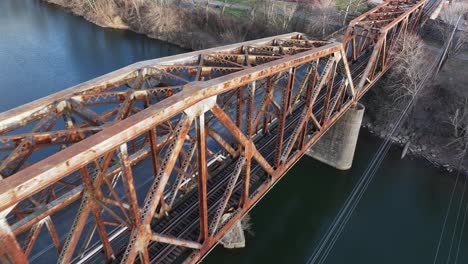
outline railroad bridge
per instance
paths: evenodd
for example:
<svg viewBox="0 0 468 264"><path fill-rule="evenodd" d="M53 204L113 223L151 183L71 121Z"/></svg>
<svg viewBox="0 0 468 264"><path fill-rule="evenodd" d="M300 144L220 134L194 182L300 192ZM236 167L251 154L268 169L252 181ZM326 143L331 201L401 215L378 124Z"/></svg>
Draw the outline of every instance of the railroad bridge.
<svg viewBox="0 0 468 264"><path fill-rule="evenodd" d="M336 40L311 40L301 33L293 33L137 63L0 114L0 150L3 156L0 162L0 258L2 262L69 263L129 263L138 262L149 263L196 262L202 259L224 236L285 174L349 109L354 109L359 100L393 64L392 52L397 48L397 40L420 25L422 19L435 10L436 1L426 4L425 0L388 0L352 21L342 36L336 36Z"/></svg>

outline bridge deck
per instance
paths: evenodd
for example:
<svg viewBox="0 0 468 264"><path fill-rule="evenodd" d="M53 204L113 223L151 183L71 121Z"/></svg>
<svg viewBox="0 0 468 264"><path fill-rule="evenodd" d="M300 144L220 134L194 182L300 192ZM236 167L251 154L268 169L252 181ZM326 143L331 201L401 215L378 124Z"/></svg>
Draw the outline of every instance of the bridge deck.
<svg viewBox="0 0 468 264"><path fill-rule="evenodd" d="M191 241L196 241L200 233L198 203L198 191L194 189L180 199L168 213L168 215L159 220L154 220L152 224L152 229L158 233L174 237ZM211 221L214 217L215 211L220 202L225 191L229 176L234 170L237 159L229 159L222 162L216 162L209 167L209 178L207 183L208 195L208 215ZM153 242L149 245L149 251L151 263L173 263L185 256L193 250L184 247L161 243ZM274 159L275 145L278 135L275 133L264 134L260 132L254 135L255 144L260 152L269 162L273 163ZM251 188L249 192L254 193L262 183L268 179L266 172L262 169L258 163L254 161L252 165L252 169L250 181L250 185L257 188ZM304 104L303 102L295 106L295 110L286 120L285 141L289 140L296 125L301 115L301 109ZM350 67L352 75L357 79L360 78L365 67L369 54L365 53L354 63ZM239 180L236 184L232 195L229 201L227 208L235 208L240 201L242 193L242 184ZM124 251L129 238L129 232L124 232L112 242L114 248L120 248L120 252ZM91 263L101 263L105 261L105 255L101 251L89 257L86 262ZM326 91L322 91L315 106L315 111L319 116L323 108L323 104ZM275 131L278 126L278 121L276 118L270 125L270 131ZM117 258L111 263L120 263L121 256L117 254ZM340 84L340 80L333 85L337 88ZM313 131L313 126L310 125L309 129Z"/></svg>
<svg viewBox="0 0 468 264"><path fill-rule="evenodd" d="M0 206L5 224L0 224L0 239L9 249L0 250L2 257L22 263L33 254L47 253L47 262L56 256L60 263L106 262L116 256L115 262L145 262L170 263L183 258L192 263L203 257L235 222L242 218L312 145L386 72L393 62L389 55L399 37L415 28L423 14L424 0L389 0L359 17L351 23L341 42L307 40L302 34L296 33L176 56L171 58L139 63L0 115L0 151L6 153L0 164ZM51 238L57 252L52 252L52 247L41 242L44 237ZM233 217L220 224L220 215L230 211ZM153 168L149 171L138 170L139 165ZM188 187L187 194L180 194Z"/></svg>

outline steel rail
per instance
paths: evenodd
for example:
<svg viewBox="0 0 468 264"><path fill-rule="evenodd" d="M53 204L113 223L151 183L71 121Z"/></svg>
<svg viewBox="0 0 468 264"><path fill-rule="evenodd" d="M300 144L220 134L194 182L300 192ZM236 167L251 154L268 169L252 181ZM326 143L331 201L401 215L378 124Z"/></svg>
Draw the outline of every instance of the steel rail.
<svg viewBox="0 0 468 264"><path fill-rule="evenodd" d="M126 263L138 260L145 262L158 259L173 260L187 245L192 252L187 262L198 261L217 244L222 235L260 200L284 175L299 158L351 107L368 91L393 63L388 54L399 35L414 28L427 8L424 0L389 0L352 21L342 42L310 41L299 32L154 60L140 62L18 108L0 114L0 149L11 152L1 163L3 178L0 182L0 211L7 222L0 227L0 240L10 248L0 254L9 259L25 259L33 246L45 219L59 212L66 212L81 197L83 202L59 257L62 262L73 259L77 262L116 255ZM121 172L125 195L117 194L115 203L124 200L127 207L119 206L127 219L126 230L118 227L106 232L103 225L122 225L119 221L97 220L100 239L87 242L79 256L73 253L88 215L111 210L96 202L104 178ZM173 172L206 178L208 169L218 171L213 179L192 184L203 192L196 200L190 194L174 196L178 202L171 210L165 207L164 196ZM148 210L142 211L135 194L135 175L131 168L148 158L152 159L153 175L157 175L145 199ZM227 222L197 238L197 231L206 231L215 211L223 210L234 201L237 208ZM24 165L31 152L50 143L67 144L66 148L33 164ZM228 193L222 194L239 153L246 153L245 172ZM185 166L177 165L187 154L183 142L197 142L196 155L199 164ZM281 103L274 99L265 101L266 108L259 109L255 102L280 92ZM218 137L218 149L213 152L205 142L208 135ZM212 159L216 153L225 153L226 159L210 166L205 159ZM103 113L98 113L88 106L119 104ZM67 130L50 131L62 115ZM19 134L15 131L37 122L31 133ZM214 122L201 131L193 122L204 124L205 116ZM160 222L163 229L152 235L151 227ZM132 152L117 155L122 145L127 145ZM98 172L93 183L87 174L90 169ZM318 89L318 100L308 101L314 89ZM27 230L31 230L26 240L17 239ZM166 212L178 215L173 220L163 216ZM273 83L267 81L280 73L282 77ZM84 119L84 123L75 122L72 114ZM304 115L306 107L311 107L312 116ZM77 171L81 171L86 182L84 187ZM46 211L34 211L46 202ZM223 207L217 207L221 203L218 196L223 194ZM354 27L369 31L363 33L354 31ZM30 212L38 214L39 218L32 220ZM197 220L197 204L202 221ZM123 165L115 168L116 158ZM72 180L72 185L57 185ZM166 245L156 252L163 241ZM168 138L160 143L163 134ZM350 54L354 62L349 66ZM126 250L118 249L119 245L125 246ZM267 93L270 86L276 89ZM154 222L153 217L163 217ZM119 214L111 213L120 220Z"/></svg>

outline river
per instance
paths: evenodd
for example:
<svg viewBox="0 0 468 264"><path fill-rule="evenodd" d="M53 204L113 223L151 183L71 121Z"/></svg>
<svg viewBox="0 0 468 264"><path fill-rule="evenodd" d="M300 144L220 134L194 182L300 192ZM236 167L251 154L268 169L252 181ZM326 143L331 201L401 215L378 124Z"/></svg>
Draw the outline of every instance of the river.
<svg viewBox="0 0 468 264"><path fill-rule="evenodd" d="M181 53L186 51L173 45L127 31L104 29L66 12L62 9L36 0L1 0L0 5L0 77L1 84L0 111L4 111L135 62ZM392 148L325 263L432 263L455 178L430 167L424 161L399 158L400 149ZM360 135L353 168L348 171L338 171L306 157L302 158L283 179L251 212L253 234L247 234L247 248L235 250L225 250L220 245L205 258L204 263L306 263L318 242L330 224L381 142L364 131ZM456 216L455 209L450 216L441 249L439 261L444 262L449 249L452 231ZM461 237L459 263L468 263L468 238L466 232ZM455 194L453 208L457 209L462 189L458 188ZM459 237L455 235L452 256L455 254Z"/></svg>

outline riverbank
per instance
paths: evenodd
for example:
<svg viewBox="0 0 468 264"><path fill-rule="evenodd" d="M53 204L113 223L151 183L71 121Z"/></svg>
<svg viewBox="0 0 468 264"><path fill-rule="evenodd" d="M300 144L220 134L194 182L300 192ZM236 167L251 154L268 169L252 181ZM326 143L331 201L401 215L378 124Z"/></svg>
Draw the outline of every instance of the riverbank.
<svg viewBox="0 0 468 264"><path fill-rule="evenodd" d="M105 30L53 6L30 0L2 0L0 4L0 28L3 34L0 43L0 78L2 82L0 105L4 111L120 68L138 61L174 55L185 51L171 45L124 30ZM434 253L454 182L451 178L442 176L440 172L420 160L400 159L400 150L392 147L377 174L335 246L326 263L392 264L397 263L432 263ZM247 234L246 248L232 251L217 246L203 262L208 264L269 263L305 263L330 225L367 166L381 141L372 137L363 129L358 142L353 168L348 171L340 171L304 156L288 173L251 211L254 236ZM43 229L30 255L30 262L38 264L50 264L58 254L47 232ZM69 214L56 213L51 217L63 242L66 238L67 230L58 226L69 228L75 215L73 211ZM460 250L459 263L468 263L468 251ZM460 248L468 248L468 233L464 232ZM450 245L451 232L449 234L442 245ZM146 189L137 189L138 195L144 195ZM455 222L454 217L448 220L448 228ZM137 173L135 179L142 179L137 175L148 175ZM455 195L453 202L459 200ZM441 259L445 251L441 250ZM454 203L453 209L459 205ZM89 223L86 228L93 227ZM152 168L148 162L148 169Z"/></svg>
<svg viewBox="0 0 468 264"><path fill-rule="evenodd" d="M75 15L80 16L89 21L101 27L107 28L120 29L131 29L127 24L123 22L122 18L117 14L113 14L110 12L102 16L98 16L94 14L88 10L77 5L73 1L59 0L42 0L47 3L56 5L64 8Z"/></svg>
<svg viewBox="0 0 468 264"><path fill-rule="evenodd" d="M205 3L181 0L172 2L143 0L139 1L107 0L86 1L82 0L41 0L47 3L57 5L101 27L120 29L126 29L185 48L197 50L276 35L295 31L302 32L314 38L322 38L342 27L344 15L348 20L371 7L365 2L360 2L346 9L346 1L340 0L315 3L295 3L276 1L257 2L239 1L237 5L230 4L221 6L209 1Z"/></svg>
<svg viewBox="0 0 468 264"><path fill-rule="evenodd" d="M407 148L407 154L413 156L426 159L436 167L449 172L457 171L464 146L463 134L456 136L457 132L452 121L456 111L467 111L465 101L468 96L466 85L468 81L468 75L464 74L468 71L468 51L464 50L456 56L448 60L441 70L428 86L424 88L423 96L418 98L405 123L398 133L392 137L392 142L402 148ZM394 98L385 87L393 80L385 78L379 83L383 89L371 89L363 99L367 113L363 122L363 127L367 128L370 132L381 138L385 138L400 110L394 107ZM441 43L436 42L426 39L430 54L435 57L440 50ZM468 174L468 165L467 158L463 157L461 173Z"/></svg>
<svg viewBox="0 0 468 264"><path fill-rule="evenodd" d="M242 41L249 38L259 38L284 32L288 30L304 31L304 19L300 28L300 22L304 15L303 9L297 14L292 14L288 26L284 26L277 27L267 23L261 23L260 15L252 15L253 21L245 21L232 15L221 15L213 13L213 7L207 12L195 7L189 15L187 5L177 10L168 6L162 6L153 1L142 1L139 6L127 6L118 1L95 1L100 4L107 3L107 6L98 6L88 7L79 0L72 1L60 0L42 0L63 7L72 13L80 16L102 27L121 29L126 29L168 42L188 49L202 49L225 44ZM411 126L406 126L392 139L394 143L403 147L407 145L408 154L425 158L437 167L450 171L458 167L458 155L460 148L450 143L455 139L451 136L453 130L448 123L449 116L453 113L455 107L447 107L447 102L454 102L461 97L465 97L463 83L467 83L466 76L462 73L468 63L463 56L449 61L437 78L435 83L428 88L431 94L419 101L412 113ZM386 132L391 128L391 117L388 113L388 109L392 109L392 99L390 94L380 91L386 89L372 89L363 100L369 113L362 124L377 136L384 137ZM233 10L226 10L221 13L233 13ZM380 82L380 86L386 86L385 80ZM432 51L437 53L437 47L433 46ZM198 17L199 19L187 19L187 17ZM462 171L467 172L467 163ZM233 25L237 25L240 29L233 29ZM288 10L280 10L284 15ZM247 9L241 8L245 14Z"/></svg>
<svg viewBox="0 0 468 264"><path fill-rule="evenodd" d="M217 45L219 39L195 25L186 10L182 8L178 9L159 5L154 1L141 1L136 4L130 1L95 1L93 6L89 1L75 0L41 0L47 3L56 5L75 15L80 16L92 23L105 28L129 30L146 36L152 38L164 41L182 48L194 50L209 48Z"/></svg>

